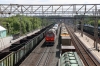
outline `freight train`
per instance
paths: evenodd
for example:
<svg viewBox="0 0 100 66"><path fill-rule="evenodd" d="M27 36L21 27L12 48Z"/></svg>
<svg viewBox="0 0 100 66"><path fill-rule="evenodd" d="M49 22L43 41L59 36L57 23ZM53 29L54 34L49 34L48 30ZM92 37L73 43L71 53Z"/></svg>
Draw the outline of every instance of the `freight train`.
<svg viewBox="0 0 100 66"><path fill-rule="evenodd" d="M0 52L0 66L19 66L20 62L27 57L27 56L39 43L45 36L46 31L50 29L53 25L53 24L50 25L42 29L38 32L30 36L28 36L20 40L15 43L14 43L9 47L5 49Z"/></svg>
<svg viewBox="0 0 100 66"><path fill-rule="evenodd" d="M80 57L78 56L77 52L75 52L69 51L71 52L66 52L61 55L59 61L59 66L84 66L84 65Z"/></svg>
<svg viewBox="0 0 100 66"><path fill-rule="evenodd" d="M62 23L61 26L61 32L60 36L61 40L61 45L63 46L67 46L71 45L71 38L69 33L68 32L64 23Z"/></svg>
<svg viewBox="0 0 100 66"><path fill-rule="evenodd" d="M90 25L83 25L83 31L84 31L92 35L94 35L94 26ZM77 27L80 31L81 28L81 25L79 24L78 23ZM98 27L98 35L100 38L100 27Z"/></svg>
<svg viewBox="0 0 100 66"><path fill-rule="evenodd" d="M66 26L63 22L61 25L61 34L60 35L61 39L60 37L61 41L61 46L60 57L58 66L84 66L83 62L82 61L78 55L76 51L74 46L72 46L71 42L71 38L69 33L68 32L66 28Z"/></svg>
<svg viewBox="0 0 100 66"><path fill-rule="evenodd" d="M46 33L45 38L46 45L54 45L54 43L55 43L58 30L58 24L56 24L52 27L54 28L49 29Z"/></svg>

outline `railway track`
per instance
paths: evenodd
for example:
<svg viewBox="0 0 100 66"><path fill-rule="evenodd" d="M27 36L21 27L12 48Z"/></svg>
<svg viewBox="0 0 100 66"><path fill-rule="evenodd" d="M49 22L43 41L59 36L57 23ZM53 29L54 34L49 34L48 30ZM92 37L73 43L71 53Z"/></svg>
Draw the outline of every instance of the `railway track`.
<svg viewBox="0 0 100 66"><path fill-rule="evenodd" d="M51 60L54 58L52 57L56 52L55 51L55 47L58 45L54 44L54 46L46 46L44 51L42 53L40 58L35 66L50 66ZM57 42L58 40L59 36L58 38L59 34L60 29L59 28L58 33L56 39ZM56 43L56 42L55 41L55 43Z"/></svg>
<svg viewBox="0 0 100 66"><path fill-rule="evenodd" d="M58 42L55 42L54 46L45 46L45 49L42 53L36 65L34 66L49 66L51 62L52 59L55 59L52 57L56 52L55 51L56 43ZM59 36L58 38L59 34L60 28L59 26L58 31L56 38L56 41L58 41Z"/></svg>
<svg viewBox="0 0 100 66"><path fill-rule="evenodd" d="M66 26L68 31L69 31L70 34L72 38L72 42L75 44L73 44L75 47L82 60L83 61L85 66L99 66L99 62L98 64L97 62L93 57L82 43L74 33L72 29L70 27L70 29Z"/></svg>
<svg viewBox="0 0 100 66"><path fill-rule="evenodd" d="M41 47L44 45L45 39L43 39L39 44L29 55L20 65L21 66L35 66L35 65L42 53L45 49L46 48Z"/></svg>
<svg viewBox="0 0 100 66"><path fill-rule="evenodd" d="M53 49L52 51L53 47L52 46L50 47L45 46L45 39L43 39L40 43L31 53L20 66L47 66L49 62L50 58L52 54L52 53Z"/></svg>
<svg viewBox="0 0 100 66"><path fill-rule="evenodd" d="M45 46L45 39L43 39L40 43L30 54L25 60L23 63L22 62L20 66L48 66L49 62L51 59L52 54L54 53L53 50L54 46Z"/></svg>
<svg viewBox="0 0 100 66"><path fill-rule="evenodd" d="M34 50L30 54L25 60L24 62L22 62L22 64L20 66L49 66L52 65L52 66L56 65L56 63L52 63L53 62L53 60L56 60L57 59L56 56L54 57L54 55L56 55L57 52L56 51L57 48L56 48L58 43L57 42L59 37L58 37L59 36L59 31L58 30L57 38L55 43L54 46L46 46L46 44L45 44L45 39L42 40ZM59 27L60 28L60 27ZM59 30L60 30L60 29Z"/></svg>
<svg viewBox="0 0 100 66"><path fill-rule="evenodd" d="M45 49L37 63L36 66L47 66L50 58L52 54L52 47L45 47Z"/></svg>

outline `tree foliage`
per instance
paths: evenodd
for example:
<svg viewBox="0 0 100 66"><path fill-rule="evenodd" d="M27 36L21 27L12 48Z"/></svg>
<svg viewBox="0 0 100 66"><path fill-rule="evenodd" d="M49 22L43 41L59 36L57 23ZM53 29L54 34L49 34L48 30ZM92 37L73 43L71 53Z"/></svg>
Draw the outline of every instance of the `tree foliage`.
<svg viewBox="0 0 100 66"><path fill-rule="evenodd" d="M41 26L46 26L50 24L50 20L48 23L47 20L48 19L44 19L42 23L42 19L38 17L33 17L21 15L17 15L15 16L4 18L0 18L0 25L1 25L6 28L9 35L12 35L20 33L22 35L26 33L34 30L35 29L43 27Z"/></svg>
<svg viewBox="0 0 100 66"><path fill-rule="evenodd" d="M84 18L84 23L87 24L94 26L95 21L95 17L92 17L87 15L83 16L85 15L75 15L74 17L82 19L80 18ZM100 26L100 17L98 17L98 26Z"/></svg>

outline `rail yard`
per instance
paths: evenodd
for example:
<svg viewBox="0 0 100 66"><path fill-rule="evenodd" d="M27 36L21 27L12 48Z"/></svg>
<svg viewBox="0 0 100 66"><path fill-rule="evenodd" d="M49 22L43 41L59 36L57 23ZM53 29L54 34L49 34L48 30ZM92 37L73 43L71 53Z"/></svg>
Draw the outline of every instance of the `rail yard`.
<svg viewBox="0 0 100 66"><path fill-rule="evenodd" d="M9 47L8 47L1 51L0 56L1 57L0 60L0 66L99 66L100 64L100 58L98 57L100 53L99 52L97 53L96 51L92 52L92 51L88 49L89 48L84 45L86 44L82 42L80 37L78 37L78 34L80 35L78 32L74 33L74 29L73 31L72 27L65 23L60 23L56 24L53 24L49 25L46 27L42 29L36 33L30 36L25 37L22 39L14 43ZM88 35L87 33L87 37L89 37Z"/></svg>
<svg viewBox="0 0 100 66"><path fill-rule="evenodd" d="M23 1L22 4L0 4L0 66L100 66L100 4L88 4L86 1L85 4L66 4L67 2L66 0L65 4L28 4L27 2L33 2L35 3L35 1L29 1L27 0L26 4L25 5ZM56 3L60 3L60 0ZM96 1L93 3L97 2L98 3L100 2ZM55 1L51 3L55 3L56 1ZM13 3L17 3L16 1Z"/></svg>

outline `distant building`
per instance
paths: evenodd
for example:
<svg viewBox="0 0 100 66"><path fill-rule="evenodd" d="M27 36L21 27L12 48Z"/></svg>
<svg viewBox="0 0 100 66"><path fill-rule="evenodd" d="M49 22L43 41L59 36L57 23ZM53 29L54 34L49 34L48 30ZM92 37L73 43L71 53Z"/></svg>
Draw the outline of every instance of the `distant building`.
<svg viewBox="0 0 100 66"><path fill-rule="evenodd" d="M6 29L4 27L0 26L0 38L2 38L6 37Z"/></svg>

